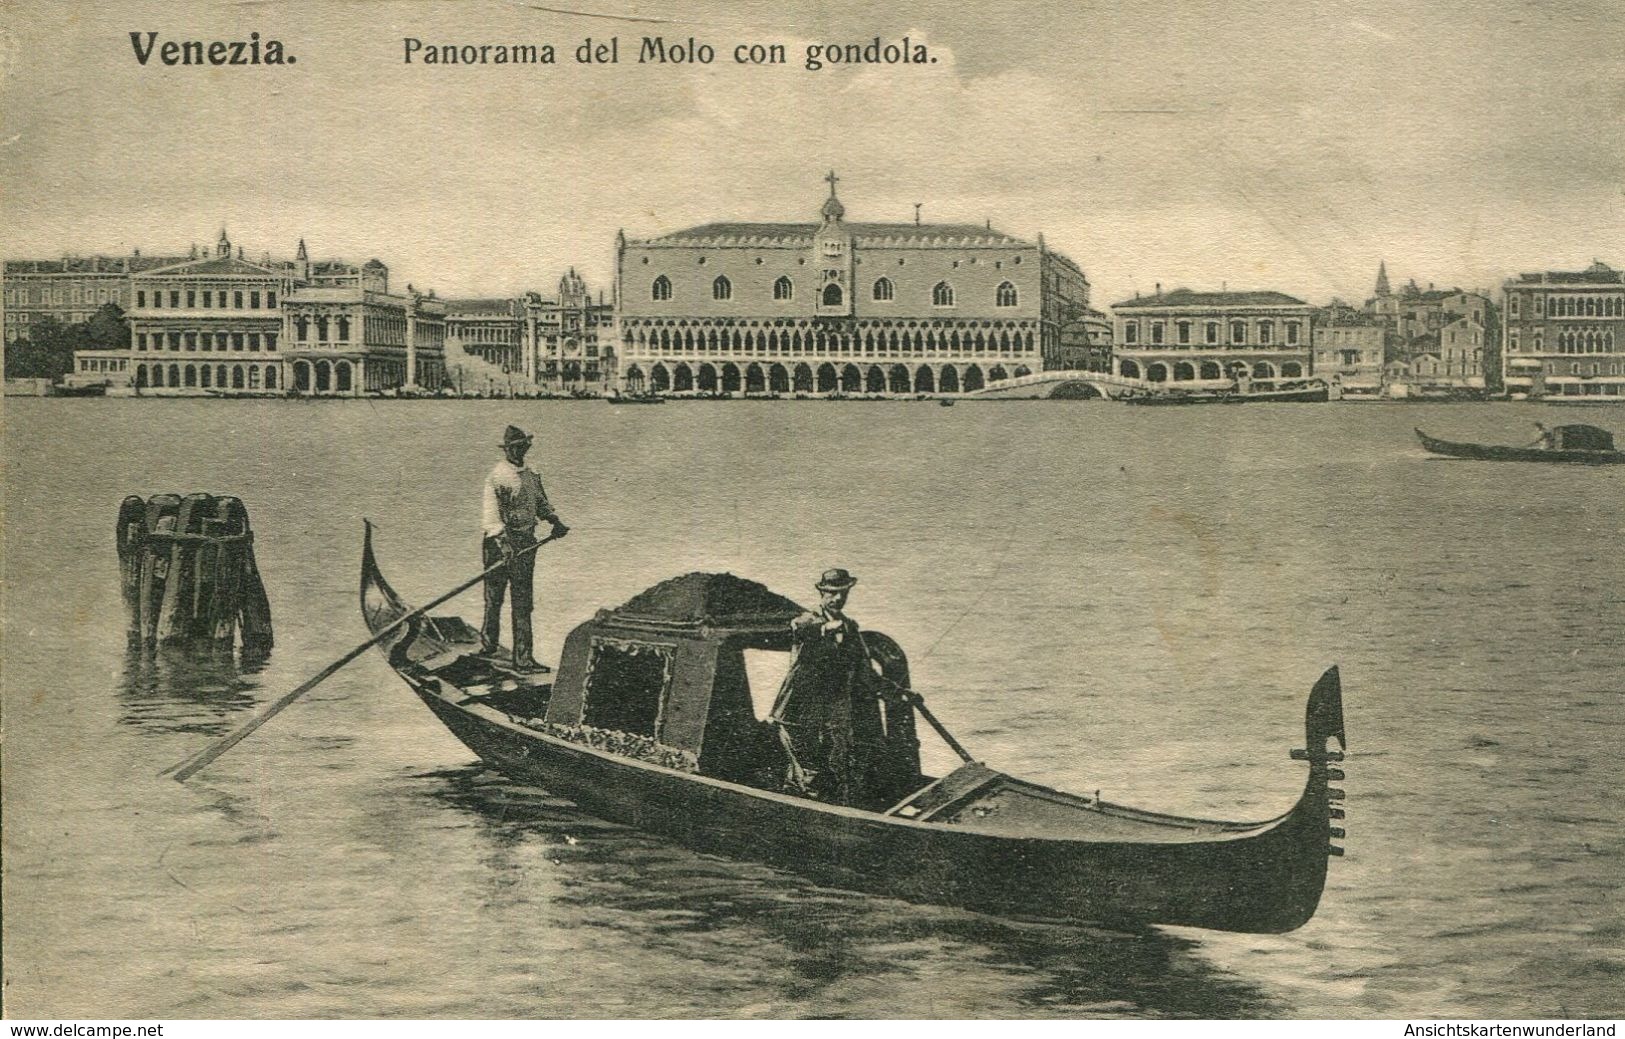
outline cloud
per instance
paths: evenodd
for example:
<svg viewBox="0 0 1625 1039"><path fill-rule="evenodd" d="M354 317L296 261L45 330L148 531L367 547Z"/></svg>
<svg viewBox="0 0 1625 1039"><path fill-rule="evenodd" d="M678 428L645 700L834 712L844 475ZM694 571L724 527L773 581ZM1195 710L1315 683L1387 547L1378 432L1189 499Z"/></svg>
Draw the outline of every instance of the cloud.
<svg viewBox="0 0 1625 1039"><path fill-rule="evenodd" d="M813 219L823 195L822 172L836 167L850 219L911 219L917 201L928 220L982 222L1045 240L1083 264L1106 303L1155 282L1271 286L1309 296L1363 294L1379 258L1426 281L1493 281L1509 272L1609 255L1624 240L1625 54L1619 21L1605 5L1256 4L1197 7L1169 2L1042 5L1008 2L916 8L803 0L683 7L602 0L586 14L672 19L671 24L586 17L523 3L198 6L179 19L168 6L86 9L68 21L41 4L16 6L0 167L12 254L173 247L211 238L222 221L253 251L288 252L301 234L323 255L380 256L404 279L454 294L548 289L568 264L607 288L615 229L639 236L715 219ZM189 37L230 38L252 27L299 52L298 72L139 68L129 56L128 28L147 24ZM553 42L562 61L552 68L403 66L402 37L438 42ZM925 43L936 64L803 69L804 46L874 39ZM708 40L719 52L710 67L637 66L635 42L645 34ZM780 68L735 67L732 42L783 42L791 62ZM572 50L585 37L622 37L621 66L577 66Z"/></svg>

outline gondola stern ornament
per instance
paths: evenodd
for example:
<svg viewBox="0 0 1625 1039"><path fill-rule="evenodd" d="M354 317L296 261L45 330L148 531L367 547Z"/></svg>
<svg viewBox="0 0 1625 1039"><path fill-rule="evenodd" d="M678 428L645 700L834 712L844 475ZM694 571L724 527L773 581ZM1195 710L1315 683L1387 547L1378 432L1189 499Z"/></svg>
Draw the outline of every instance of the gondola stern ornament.
<svg viewBox="0 0 1625 1039"><path fill-rule="evenodd" d="M1328 838L1339 839L1346 835L1343 827L1330 825L1331 821L1344 819L1345 813L1341 805L1346 796L1344 789L1328 785L1346 778L1345 771L1330 764L1343 761L1347 747L1339 668L1332 666L1326 670L1312 689L1306 709L1305 748L1291 751L1291 758L1310 763L1310 789L1318 787L1323 793L1326 805ZM1327 856L1340 857L1344 855L1344 847L1328 843L1326 849ZM1335 738L1340 749L1328 751L1326 742Z"/></svg>
<svg viewBox="0 0 1625 1039"><path fill-rule="evenodd" d="M1347 749L1339 669L1334 665L1326 670L1312 689L1306 713L1306 745L1312 759L1326 760L1325 747L1327 738L1336 738L1342 751Z"/></svg>

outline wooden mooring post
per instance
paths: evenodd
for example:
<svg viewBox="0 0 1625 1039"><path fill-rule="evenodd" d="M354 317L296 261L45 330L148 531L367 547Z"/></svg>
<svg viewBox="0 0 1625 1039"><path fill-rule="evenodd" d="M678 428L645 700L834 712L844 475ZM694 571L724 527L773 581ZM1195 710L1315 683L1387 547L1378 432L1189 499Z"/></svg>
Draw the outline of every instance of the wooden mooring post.
<svg viewBox="0 0 1625 1039"><path fill-rule="evenodd" d="M273 643L270 606L256 562L248 512L241 500L230 496L160 494L145 500L129 496L120 505L116 538L129 639L132 645L174 644L230 648L240 630L244 653L264 654Z"/></svg>

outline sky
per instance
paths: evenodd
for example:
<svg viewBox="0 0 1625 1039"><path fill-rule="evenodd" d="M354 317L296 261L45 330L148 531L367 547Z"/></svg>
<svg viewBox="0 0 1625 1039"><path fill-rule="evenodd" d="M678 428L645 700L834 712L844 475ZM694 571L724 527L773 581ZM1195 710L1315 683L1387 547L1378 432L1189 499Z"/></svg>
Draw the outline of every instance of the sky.
<svg viewBox="0 0 1625 1039"><path fill-rule="evenodd" d="M1384 259L1392 280L1490 289L1517 271L1580 268L1597 258L1625 268L1625 18L1616 0L1266 3L1079 2L843 3L814 0L682 4L652 0L235 2L62 4L0 3L0 220L6 257L182 252L227 230L249 255L290 256L302 236L315 258L384 259L394 283L454 296L549 292L571 265L595 288L610 289L616 230L641 238L715 220L815 220L833 167L849 220L913 220L980 223L1046 243L1083 267L1101 308L1155 287L1276 289L1310 300L1364 300ZM175 40L281 40L296 64L239 68L140 66L130 44L132 30ZM402 61L406 36L431 44L553 44L556 66L433 66ZM868 41L924 43L935 63L804 68L806 45ZM710 43L712 65L637 65L641 37ZM577 65L573 50L586 38L620 38L620 65ZM784 43L788 65L736 65L735 44Z"/></svg>

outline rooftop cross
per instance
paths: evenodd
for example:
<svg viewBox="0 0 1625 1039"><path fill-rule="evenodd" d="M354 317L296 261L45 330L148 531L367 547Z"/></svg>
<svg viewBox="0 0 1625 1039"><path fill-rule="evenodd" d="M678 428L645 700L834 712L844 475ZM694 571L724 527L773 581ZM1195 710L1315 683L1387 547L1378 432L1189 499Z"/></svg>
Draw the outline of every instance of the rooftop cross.
<svg viewBox="0 0 1625 1039"><path fill-rule="evenodd" d="M826 222L838 222L844 218L844 207L836 196L835 186L839 178L832 169L824 179L830 184L830 194L823 204L821 211L823 217Z"/></svg>

